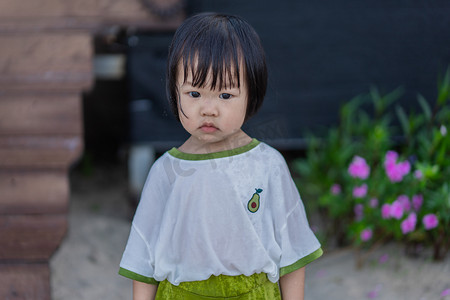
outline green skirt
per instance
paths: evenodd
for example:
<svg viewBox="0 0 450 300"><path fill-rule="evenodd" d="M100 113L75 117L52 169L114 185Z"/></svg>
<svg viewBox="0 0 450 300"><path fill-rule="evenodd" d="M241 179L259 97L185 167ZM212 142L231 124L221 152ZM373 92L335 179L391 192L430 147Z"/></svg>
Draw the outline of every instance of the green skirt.
<svg viewBox="0 0 450 300"><path fill-rule="evenodd" d="M281 300L279 288L277 283L273 283L269 281L265 273L259 273L248 277L243 275L235 276L228 276L222 275L216 276L212 276L208 279L203 281L184 282L177 286L173 285L166 280L159 283L156 296L156 300L176 300L180 299L189 300L215 299L216 298L225 299L270 300L274 299Z"/></svg>

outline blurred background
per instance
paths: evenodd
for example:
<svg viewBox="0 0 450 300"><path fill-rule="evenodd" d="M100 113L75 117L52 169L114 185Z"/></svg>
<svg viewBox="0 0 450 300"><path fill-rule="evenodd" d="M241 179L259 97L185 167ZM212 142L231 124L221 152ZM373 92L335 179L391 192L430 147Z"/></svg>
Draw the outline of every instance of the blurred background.
<svg viewBox="0 0 450 300"><path fill-rule="evenodd" d="M305 133L312 132L322 135L324 128L337 124L341 104L361 94L367 94L374 86L382 93L388 93L402 86L403 93L398 101L408 110L417 109L419 105L415 99L418 92L431 101L437 97L437 78L444 74L450 60L448 4L444 1L423 2L419 1L401 1L383 4L376 1L359 2L355 1L310 3L299 1L282 1L275 4L271 1L193 1L184 1L186 15L207 11L215 11L240 15L252 24L260 36L267 55L269 70L269 83L267 95L261 111L245 125L245 129L251 135L282 150L301 150L306 148ZM167 51L173 31L150 31L117 27L112 36L98 36L95 41L97 79L93 90L86 94L83 101L85 124L85 159L115 159L125 150L130 157L130 165L135 169L142 167L144 158L150 162L155 154L180 143L186 138L185 132L172 116L165 97L164 76ZM137 171L131 171L131 184L138 191L143 178ZM114 74L107 74L111 64L117 64Z"/></svg>
<svg viewBox="0 0 450 300"><path fill-rule="evenodd" d="M165 95L165 66L168 47L176 27L187 17L196 13L210 11L236 14L246 19L257 31L265 48L269 70L269 83L264 105L258 114L245 124L245 131L280 150L285 156L302 194L310 216L310 222L327 250L324 257L307 268L307 299L450 299L450 265L447 253L450 198L446 184L449 167L448 116L448 67L450 63L450 3L444 0L424 1L358 1L238 0L106 1L93 5L81 0L67 5L57 0L44 0L41 8L4 0L0 5L0 36L5 42L0 46L6 55L0 62L3 73L0 77L0 131L3 187L7 192L0 211L5 221L19 216L65 216L53 247L40 257L25 251L15 256L5 250L0 258L0 275L10 278L0 291L6 295L36 295L25 299L47 299L39 288L28 289L16 283L30 274L10 267L12 261L40 263L51 258L49 269L43 268L43 286L49 278L52 299L125 299L131 296L131 282L117 275L118 266L128 235L132 216L148 171L153 161L169 148L180 145L187 137L181 126L172 116ZM338 198L322 198L336 182L345 195L344 184L349 184L347 169L354 155L363 155L375 173L382 160L369 154L395 149L402 159L409 159L413 148L423 148L427 139L432 148L443 149L439 155L430 150L411 161L411 177L402 188L418 186L417 194L440 189L438 204L428 206L429 212L442 211L436 233L421 229L415 231L420 238L405 238L398 223L377 228L369 218L355 222L354 206L363 200L348 200L342 211L328 204ZM62 33L68 37L89 37L66 44L57 40L44 39L49 53L64 53L72 44L71 65L51 57L33 70L38 56L31 46L21 54L28 57L23 63L12 62L15 41L40 34L52 37ZM69 199L61 190L43 195L44 207L51 206L50 213L31 200L34 191L30 186L50 186L53 176L32 184L20 185L23 172L37 179L43 173L68 180L61 183L63 191L70 194L70 202L53 206L54 198ZM22 112L37 106L39 96L46 99L45 108L26 125L14 125L12 110L23 120L29 120ZM390 238L365 246L357 236L369 226L374 235L387 232ZM0 240L14 248L24 227L11 231L3 225ZM47 156L19 156L16 149L48 149ZM413 170L422 170L428 183L413 183ZM81 92L80 107L67 100L55 102ZM434 244L443 236L441 256L436 260ZM17 101L30 94L36 97L16 109ZM370 185L385 191L386 182L376 181ZM421 143L408 140L408 135L423 136ZM88 55L76 50L82 44L90 49ZM60 145L69 155L51 152ZM333 138L330 128L347 134ZM413 246L412 255L405 255L404 245ZM28 188L30 193L18 192L16 186ZM55 106L61 107L54 117L49 114ZM53 231L60 223L45 225ZM357 139L338 144L350 136ZM312 142L322 140L322 149ZM427 171L438 165L440 172ZM380 132L380 139L368 140ZM424 161L420 169L414 161ZM385 196L390 205L395 198ZM15 199L22 201L21 205L12 204ZM426 214L417 212L419 218ZM32 237L34 232L25 230Z"/></svg>

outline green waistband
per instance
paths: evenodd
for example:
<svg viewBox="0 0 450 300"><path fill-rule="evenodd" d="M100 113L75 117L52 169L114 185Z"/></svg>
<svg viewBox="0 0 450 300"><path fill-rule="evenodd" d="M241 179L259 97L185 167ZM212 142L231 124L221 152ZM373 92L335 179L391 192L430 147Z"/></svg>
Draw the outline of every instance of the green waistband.
<svg viewBox="0 0 450 300"><path fill-rule="evenodd" d="M227 275L211 276L209 279L201 281L183 282L176 288L179 288L193 294L202 295L208 297L230 297L237 296L248 293L258 287L267 283L272 284L268 279L266 273L260 273L258 274L254 274L250 276L241 275L237 276L225 276ZM170 284L171 284L163 280L159 285Z"/></svg>

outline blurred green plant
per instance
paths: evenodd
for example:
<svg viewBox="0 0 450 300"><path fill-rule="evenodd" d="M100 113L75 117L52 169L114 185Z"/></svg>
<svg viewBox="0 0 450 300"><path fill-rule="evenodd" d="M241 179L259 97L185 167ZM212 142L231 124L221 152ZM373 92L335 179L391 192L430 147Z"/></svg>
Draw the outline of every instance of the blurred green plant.
<svg viewBox="0 0 450 300"><path fill-rule="evenodd" d="M438 84L438 95L433 107L421 94L417 98L421 112L407 112L396 102L404 92L400 88L382 96L376 88L372 88L368 94L359 96L344 104L340 109L338 126L328 129L322 137L308 135L309 141L306 157L294 160L292 167L297 174L296 183L301 186L302 193L318 199L315 209L325 221L322 234L329 239L333 238L339 247L350 244L363 248L369 248L385 241L394 239L403 242L407 245L421 245L432 246L434 250L433 258L437 260L444 257L450 246L450 135L447 131L450 124L450 67ZM373 109L372 113L368 114L368 106L371 102Z"/></svg>

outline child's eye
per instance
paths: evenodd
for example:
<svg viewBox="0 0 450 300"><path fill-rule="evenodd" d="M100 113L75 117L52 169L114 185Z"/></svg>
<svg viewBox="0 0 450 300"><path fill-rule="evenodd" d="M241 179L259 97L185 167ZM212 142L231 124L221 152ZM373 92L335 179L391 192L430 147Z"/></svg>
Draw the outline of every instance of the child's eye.
<svg viewBox="0 0 450 300"><path fill-rule="evenodd" d="M189 95L194 98L196 98L200 97L200 93L195 91L191 92L189 92Z"/></svg>
<svg viewBox="0 0 450 300"><path fill-rule="evenodd" d="M223 93L219 95L220 98L226 100L230 99L232 96L232 95L227 93Z"/></svg>

